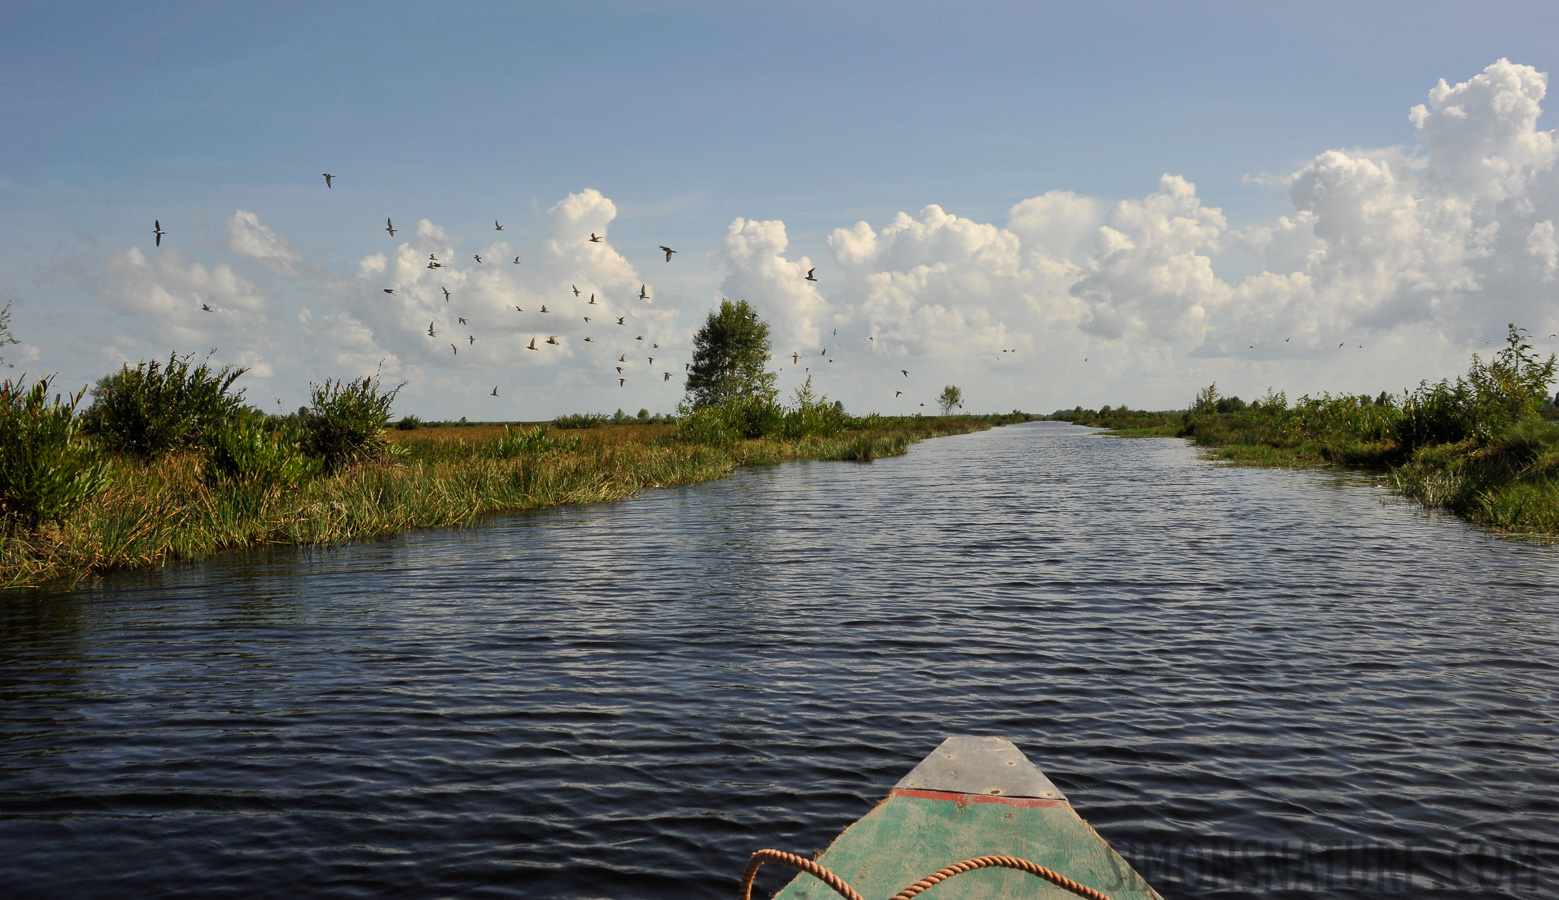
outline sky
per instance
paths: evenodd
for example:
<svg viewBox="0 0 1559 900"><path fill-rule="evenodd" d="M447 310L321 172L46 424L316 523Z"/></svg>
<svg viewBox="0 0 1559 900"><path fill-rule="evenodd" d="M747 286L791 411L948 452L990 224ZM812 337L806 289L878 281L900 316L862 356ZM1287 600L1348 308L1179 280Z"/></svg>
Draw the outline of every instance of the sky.
<svg viewBox="0 0 1559 900"><path fill-rule="evenodd" d="M394 412L430 419L539 420L570 412L672 412L681 401L693 334L722 298L748 300L771 326L777 380L786 397L804 380L854 413L931 411L944 385L960 386L969 412L1091 407L1182 408L1209 382L1227 396L1396 391L1465 372L1472 356L1497 350L1511 322L1530 330L1540 351L1559 351L1559 152L1546 89L1559 64L1559 3L673 3L8 4L0 51L0 297L12 312L7 377L48 377L72 392L125 364L180 353L248 369L237 384L260 409L296 410L316 382L374 374L400 390Z"/></svg>

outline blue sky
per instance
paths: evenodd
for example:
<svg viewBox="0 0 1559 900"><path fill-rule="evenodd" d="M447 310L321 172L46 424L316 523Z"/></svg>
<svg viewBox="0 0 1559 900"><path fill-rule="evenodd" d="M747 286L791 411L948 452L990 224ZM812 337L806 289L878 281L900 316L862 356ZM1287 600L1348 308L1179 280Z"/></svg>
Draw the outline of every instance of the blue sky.
<svg viewBox="0 0 1559 900"><path fill-rule="evenodd" d="M1381 391L1457 373L1514 319L1544 336L1559 330L1549 249L1559 205L1546 86L1559 46L1559 8L1552 4L852 4L595 4L123 5L12 4L0 49L0 302L12 303L15 370L78 386L132 360L185 350L252 367L242 381L256 405L297 407L312 381L375 370L406 386L396 410L431 417L544 418L567 411L672 410L693 331L720 296L746 297L774 324L776 365L787 390L805 377L855 411L912 412L951 382L980 410L1088 405L1181 406L1210 380L1229 392ZM577 283L601 293L594 310L566 287ZM557 334L561 343L531 353L528 340ZM169 234L153 247L154 218Z"/></svg>

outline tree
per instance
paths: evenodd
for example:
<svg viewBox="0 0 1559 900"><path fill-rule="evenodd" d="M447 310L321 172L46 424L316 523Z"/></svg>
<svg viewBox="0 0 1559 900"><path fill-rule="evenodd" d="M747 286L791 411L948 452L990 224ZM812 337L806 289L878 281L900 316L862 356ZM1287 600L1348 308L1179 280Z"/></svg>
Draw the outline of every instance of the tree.
<svg viewBox="0 0 1559 900"><path fill-rule="evenodd" d="M694 410L741 400L759 400L770 404L776 395L775 374L765 371L770 353L769 328L744 299L733 303L723 299L718 309L710 313L706 322L694 337L694 352L685 388Z"/></svg>
<svg viewBox="0 0 1559 900"><path fill-rule="evenodd" d="M948 415L952 409L962 407L962 395L959 387L951 385L947 385L938 398L943 415Z"/></svg>
<svg viewBox="0 0 1559 900"><path fill-rule="evenodd" d="M0 311L0 352L8 345L15 345L19 343L14 337L9 326L11 309L11 305L8 301ZM11 367L1 352L0 354L0 365Z"/></svg>

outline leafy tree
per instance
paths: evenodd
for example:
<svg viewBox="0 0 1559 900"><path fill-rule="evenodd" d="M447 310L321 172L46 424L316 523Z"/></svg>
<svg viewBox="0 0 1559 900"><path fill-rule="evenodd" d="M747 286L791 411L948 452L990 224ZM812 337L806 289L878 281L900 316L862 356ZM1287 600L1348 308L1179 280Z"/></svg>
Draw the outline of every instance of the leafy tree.
<svg viewBox="0 0 1559 900"><path fill-rule="evenodd" d="M953 408L962 408L962 398L961 389L953 385L947 385L938 398L941 409L944 416L949 414Z"/></svg>
<svg viewBox="0 0 1559 900"><path fill-rule="evenodd" d="M7 302L4 307L0 309L0 352L8 345L15 345L19 343L15 338L10 329L11 304ZM0 365L11 367L2 354L0 354Z"/></svg>
<svg viewBox="0 0 1559 900"><path fill-rule="evenodd" d="M107 445L117 451L151 459L172 451L207 444L208 435L243 409L243 391L231 392L232 385L247 369L228 365L214 371L206 362L192 367L190 355L171 354L167 363L141 361L134 368L126 364L120 372L100 378L92 390L93 402L83 415L85 432L102 437Z"/></svg>
<svg viewBox="0 0 1559 900"><path fill-rule="evenodd" d="M770 354L769 328L744 299L733 303L722 299L719 309L711 312L705 324L694 337L694 353L686 384L686 390L694 410L715 406L738 400L758 400L771 404L777 392L775 386L776 376L764 370Z"/></svg>

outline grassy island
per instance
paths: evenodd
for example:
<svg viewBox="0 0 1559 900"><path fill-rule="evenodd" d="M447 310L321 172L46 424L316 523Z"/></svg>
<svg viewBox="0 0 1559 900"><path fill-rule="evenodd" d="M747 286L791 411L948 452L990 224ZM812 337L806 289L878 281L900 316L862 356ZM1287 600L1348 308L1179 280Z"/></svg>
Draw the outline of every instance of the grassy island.
<svg viewBox="0 0 1559 900"><path fill-rule="evenodd" d="M1122 437L1173 436L1189 438L1211 458L1228 464L1287 468L1333 466L1381 472L1399 493L1428 507L1444 509L1498 532L1548 537L1559 534L1559 408L1548 394L1555 377L1556 358L1536 358L1523 330L1511 324L1506 346L1486 363L1475 354L1467 376L1420 386L1401 395L1305 395L1292 404L1278 391L1251 402L1219 395L1214 384L1200 392L1188 410L1147 412L1107 406L1097 410L1058 411L1050 417L1105 429Z"/></svg>
<svg viewBox="0 0 1559 900"><path fill-rule="evenodd" d="M794 460L866 460L902 453L915 440L976 431L1030 416L855 417L804 390L789 410L767 400L713 407L645 424L625 417L567 416L552 423L425 426L410 416L387 428L392 391L380 390L376 379L315 385L313 407L282 418L241 406L228 391L235 372L194 367L176 356L167 365L143 364L99 382L91 409L74 412L83 394L46 401L47 383L0 386L0 513L0 587L35 586L239 549L283 545L322 545L431 527L463 526L499 514L549 506L612 501L655 487L696 483L723 477L738 467Z"/></svg>

